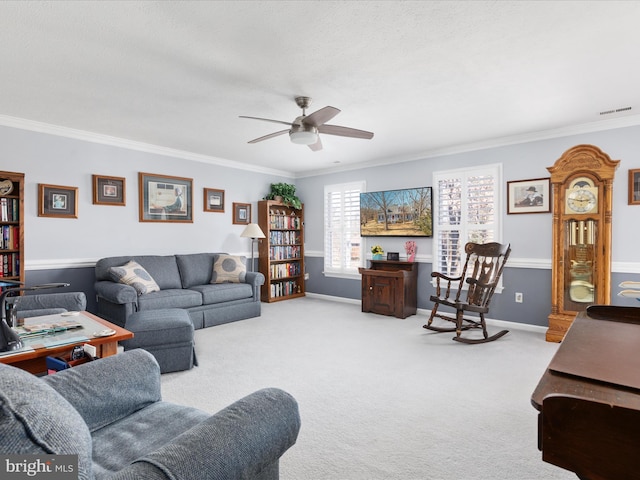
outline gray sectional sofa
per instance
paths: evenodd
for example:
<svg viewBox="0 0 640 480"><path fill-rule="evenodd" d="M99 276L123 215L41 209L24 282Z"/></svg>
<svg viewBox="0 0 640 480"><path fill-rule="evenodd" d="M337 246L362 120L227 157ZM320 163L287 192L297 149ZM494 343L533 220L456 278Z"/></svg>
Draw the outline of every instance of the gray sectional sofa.
<svg viewBox="0 0 640 480"><path fill-rule="evenodd" d="M140 311L180 308L187 311L196 329L202 328L259 316L261 312L260 295L260 287L264 282L264 276L258 272L243 272L238 283L211 283L214 272L214 261L229 257L225 253L196 253L164 256L148 255L108 257L99 260L95 267L98 314L107 320L124 328L128 317L135 312ZM112 267L120 267L131 261L137 262L152 278L160 290L141 294L133 286L117 282Z"/></svg>

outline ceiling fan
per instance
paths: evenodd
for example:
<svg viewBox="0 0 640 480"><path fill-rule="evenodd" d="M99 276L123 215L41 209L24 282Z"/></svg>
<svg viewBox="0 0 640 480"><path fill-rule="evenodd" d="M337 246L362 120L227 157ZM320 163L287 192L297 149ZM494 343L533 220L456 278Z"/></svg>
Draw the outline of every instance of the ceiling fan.
<svg viewBox="0 0 640 480"><path fill-rule="evenodd" d="M295 98L296 103L302 110L302 115L297 117L293 122L291 122L247 116L239 116L243 118L253 119L288 125L290 128L269 134L250 141L247 143L255 143L288 133L292 142L297 144L308 145L311 150L318 151L322 149L322 145L319 133L355 138L370 139L375 135L371 132L346 127L325 124L341 112L337 108L329 106L322 108L307 116L305 112L313 100L309 97L300 96Z"/></svg>

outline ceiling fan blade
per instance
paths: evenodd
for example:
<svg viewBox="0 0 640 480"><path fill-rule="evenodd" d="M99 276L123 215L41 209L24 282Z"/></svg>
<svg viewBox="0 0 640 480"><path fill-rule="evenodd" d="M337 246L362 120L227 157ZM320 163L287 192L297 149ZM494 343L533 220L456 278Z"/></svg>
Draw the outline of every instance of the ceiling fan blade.
<svg viewBox="0 0 640 480"><path fill-rule="evenodd" d="M271 138L282 135L289 132L288 128L284 130L272 133L265 136L260 137L250 141L247 143L255 143L270 139Z"/></svg>
<svg viewBox="0 0 640 480"><path fill-rule="evenodd" d="M267 119L258 117L246 116L239 116L239 118L255 119L258 120L287 125L292 126L291 122L279 121L280 120Z"/></svg>
<svg viewBox="0 0 640 480"><path fill-rule="evenodd" d="M354 138L369 139L373 138L374 134L371 132L356 129L352 128L333 125L322 125L318 127L318 132L326 134L335 135Z"/></svg>
<svg viewBox="0 0 640 480"><path fill-rule="evenodd" d="M307 116L302 119L302 123L316 127L318 127L322 125L336 116L341 110L334 107L327 106Z"/></svg>
<svg viewBox="0 0 640 480"><path fill-rule="evenodd" d="M317 151L322 150L323 146L319 135L317 141L317 142L313 144L308 145L311 150L313 151Z"/></svg>

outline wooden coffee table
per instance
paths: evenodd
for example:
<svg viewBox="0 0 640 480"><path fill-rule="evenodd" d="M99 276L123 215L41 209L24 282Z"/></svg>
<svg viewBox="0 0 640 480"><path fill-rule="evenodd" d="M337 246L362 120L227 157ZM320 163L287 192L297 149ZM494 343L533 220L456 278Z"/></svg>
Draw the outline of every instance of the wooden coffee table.
<svg viewBox="0 0 640 480"><path fill-rule="evenodd" d="M55 346L47 346L43 343L36 343L32 340L29 345L31 348L24 351L6 355L0 355L0 363L9 364L35 374L43 373L47 371L45 359L49 356L67 358L74 347L86 343L96 347L98 359L116 354L118 341L133 338L134 334L126 329L119 327L88 312L84 311L75 316L63 317L56 315L34 317L34 321L43 322L47 319L54 321L58 319L77 320L86 325L83 329L78 330L78 335L85 337L80 340ZM93 337L94 332L106 329L115 330L115 334L104 337ZM27 323L31 320L26 318Z"/></svg>

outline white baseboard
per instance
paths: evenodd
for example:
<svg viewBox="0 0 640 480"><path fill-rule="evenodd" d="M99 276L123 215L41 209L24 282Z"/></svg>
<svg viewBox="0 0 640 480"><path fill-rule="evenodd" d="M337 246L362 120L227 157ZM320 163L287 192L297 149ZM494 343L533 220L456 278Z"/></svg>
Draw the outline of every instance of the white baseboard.
<svg viewBox="0 0 640 480"><path fill-rule="evenodd" d="M547 327L495 319L486 318L487 325L498 326L496 327L518 330L529 331L539 333L546 333ZM323 300L357 305L361 305L361 300L348 298L338 297L327 295L306 292L306 296ZM418 309L417 314L428 318L430 314L430 310Z"/></svg>

